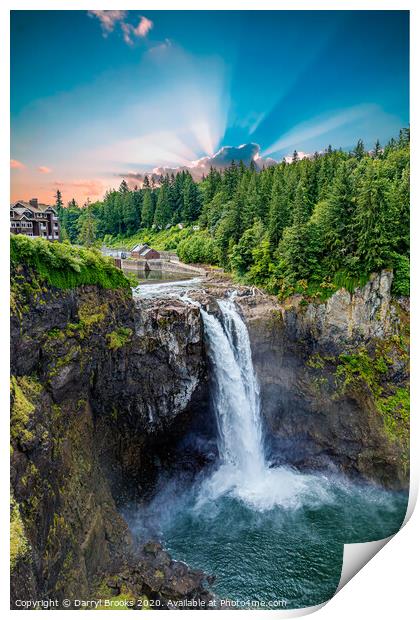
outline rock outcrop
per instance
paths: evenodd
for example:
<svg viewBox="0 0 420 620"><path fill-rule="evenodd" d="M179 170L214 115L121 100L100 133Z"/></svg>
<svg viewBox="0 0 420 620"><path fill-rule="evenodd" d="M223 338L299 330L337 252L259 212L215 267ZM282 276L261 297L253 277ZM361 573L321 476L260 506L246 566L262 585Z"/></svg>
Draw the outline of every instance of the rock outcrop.
<svg viewBox="0 0 420 620"><path fill-rule="evenodd" d="M271 297L244 289L237 299L249 327L255 367L261 384L262 406L272 457L276 462L288 462L298 467L313 468L334 466L348 474L358 475L392 488L406 488L408 484L408 345L409 347L407 300L393 300L391 296L392 273L384 270L381 274L373 275L367 285L351 294L341 289L323 303L309 303L300 296L295 296L283 304Z"/></svg>
<svg viewBox="0 0 420 620"><path fill-rule="evenodd" d="M12 604L17 599L47 597L86 598L92 595L98 575L108 574L111 566L123 565L134 549L127 525L117 510L116 502L123 501L126 488L131 487L138 493L142 492L159 449L174 439L183 427L188 425L188 409L205 371L202 330L198 309L181 304L164 305L150 304L137 309L129 291L105 290L95 286L85 286L72 290L57 290L40 283L35 274L22 270L14 275L11 325L12 391L11 427L12 523Z"/></svg>

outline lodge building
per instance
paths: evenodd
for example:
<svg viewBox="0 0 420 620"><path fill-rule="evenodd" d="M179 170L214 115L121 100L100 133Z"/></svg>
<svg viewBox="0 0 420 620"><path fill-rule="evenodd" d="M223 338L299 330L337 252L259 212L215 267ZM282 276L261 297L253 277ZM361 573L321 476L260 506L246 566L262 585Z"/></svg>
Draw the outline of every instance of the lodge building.
<svg viewBox="0 0 420 620"><path fill-rule="evenodd" d="M10 206L10 234L23 234L32 237L37 237L46 239L52 241L59 241L60 229L57 210L53 207L49 205L38 203L38 199L34 198L27 202L20 200Z"/></svg>

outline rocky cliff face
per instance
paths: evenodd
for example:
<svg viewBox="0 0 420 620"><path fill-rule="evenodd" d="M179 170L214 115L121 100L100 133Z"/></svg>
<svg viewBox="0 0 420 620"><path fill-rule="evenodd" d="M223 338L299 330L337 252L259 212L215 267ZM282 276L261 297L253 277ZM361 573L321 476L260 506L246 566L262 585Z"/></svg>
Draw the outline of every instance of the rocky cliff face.
<svg viewBox="0 0 420 620"><path fill-rule="evenodd" d="M146 300L136 301L133 312L134 320L130 342L106 355L92 384L92 398L95 412L98 452L113 489L114 495L120 503L135 495L141 495L149 489L159 471L160 463L199 413L198 403L206 397L206 363L203 338L203 330L199 309L176 300Z"/></svg>
<svg viewBox="0 0 420 620"><path fill-rule="evenodd" d="M348 474L355 474L393 488L405 488L408 484L408 313L407 300L391 300L392 272L384 271L371 277L367 285L351 294L342 289L322 304L309 303L300 296L295 296L282 305L274 298L244 291L238 300L249 327L255 365L262 388L262 407L273 458L278 462L288 462L300 467L322 467L334 465Z"/></svg>
<svg viewBox="0 0 420 620"><path fill-rule="evenodd" d="M117 511L116 503L124 493L123 478L129 479L141 492L145 472L150 470L156 443L172 431L175 421L180 428L188 423L187 405L192 401L205 371L202 330L198 309L179 304L136 307L129 292L88 286L69 291L56 290L39 283L35 274L21 270L12 279L11 355L12 360L11 460L13 497L12 502L12 599L46 596L87 598L94 594L100 579L108 595L127 592L128 582L134 597L147 593L166 601L160 586L176 600L184 582L190 584L193 596L209 597L204 584L205 575L192 572L165 556L160 583L149 583L150 567L156 564L156 557L148 552L136 557L127 525ZM123 566L137 578L122 582L117 569ZM116 586L112 588L103 583L104 575L113 573Z"/></svg>

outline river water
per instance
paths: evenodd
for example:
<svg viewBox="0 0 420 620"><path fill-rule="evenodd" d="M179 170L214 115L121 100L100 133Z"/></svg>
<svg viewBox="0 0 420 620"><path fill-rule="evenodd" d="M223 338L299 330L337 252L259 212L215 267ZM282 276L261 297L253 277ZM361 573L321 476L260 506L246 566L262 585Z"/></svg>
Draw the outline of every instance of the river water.
<svg viewBox="0 0 420 620"><path fill-rule="evenodd" d="M371 541L386 537L396 532L404 519L407 502L407 494L387 491L372 485L356 483L333 473L301 473L291 467L273 467L266 458L261 421L259 386L254 372L248 330L235 305L234 298L219 300L219 318L201 309L205 332L207 351L211 367L211 396L218 432L217 440L219 459L213 467L202 472L196 482L188 484L179 476L167 482L149 505L129 517L133 528L140 536L156 535L175 558L216 576L213 590L222 598L233 600L238 607L251 608L256 602L269 608L295 608L318 604L327 600L334 594L341 575L343 543Z"/></svg>

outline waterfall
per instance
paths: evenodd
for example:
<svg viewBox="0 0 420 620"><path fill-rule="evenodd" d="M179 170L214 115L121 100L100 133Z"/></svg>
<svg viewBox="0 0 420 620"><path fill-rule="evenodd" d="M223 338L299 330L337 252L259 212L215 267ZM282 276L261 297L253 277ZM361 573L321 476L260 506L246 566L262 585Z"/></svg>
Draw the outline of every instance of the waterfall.
<svg viewBox="0 0 420 620"><path fill-rule="evenodd" d="M250 343L247 329L234 304L232 299L217 301L223 317L223 322L201 309L208 346L208 352L213 371L212 400L217 419L219 435L219 452L223 462L241 470L246 477L261 475L265 468L260 413L259 390L253 367Z"/></svg>
<svg viewBox="0 0 420 620"><path fill-rule="evenodd" d="M310 486L314 486L315 482L312 476L299 474L287 467L270 468L265 458L261 420L259 387L253 366L250 341L247 328L235 305L234 297L217 301L222 320L201 308L209 357L212 369L211 395L218 426L218 444L221 463L218 469L203 483L197 506L224 495L231 495L260 510L270 509L277 505L300 505Z"/></svg>

